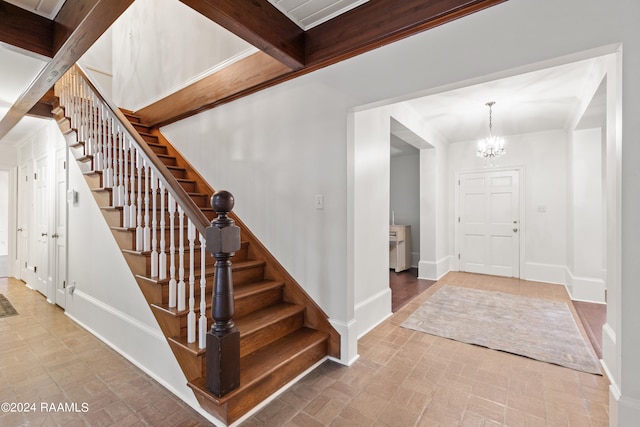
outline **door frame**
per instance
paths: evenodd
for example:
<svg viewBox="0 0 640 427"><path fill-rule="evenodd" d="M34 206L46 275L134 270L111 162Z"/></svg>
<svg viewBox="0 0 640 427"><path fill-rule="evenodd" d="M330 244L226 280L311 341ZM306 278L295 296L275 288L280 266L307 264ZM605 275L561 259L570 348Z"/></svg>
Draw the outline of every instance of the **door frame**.
<svg viewBox="0 0 640 427"><path fill-rule="evenodd" d="M35 232L33 242L36 251L35 258L34 280L33 287L45 296L50 303L54 303L54 296L53 281L51 276L52 258L52 229L51 225L52 221L51 208L51 159L48 152L39 156L34 159L34 173L37 174L37 178L34 177L33 192L34 201L33 202L35 214L33 227ZM45 203L47 207L43 210L39 203ZM44 219L40 218L39 215L44 215ZM43 249L45 254L40 254ZM44 165L44 171L40 168Z"/></svg>
<svg viewBox="0 0 640 427"><path fill-rule="evenodd" d="M460 253L461 247L460 239L462 238L458 219L460 215L460 180L462 175L487 173L492 172L513 171L517 171L519 175L519 213L520 217L519 224L519 231L520 235L519 246L519 278L526 277L524 268L525 268L526 217L525 176L525 166L512 166L510 167L501 167L477 169L473 170L456 171L454 185L455 190L454 205L454 264L456 271L461 271Z"/></svg>
<svg viewBox="0 0 640 427"><path fill-rule="evenodd" d="M67 200L68 178L68 150L66 146L61 146L55 151L54 182L53 186L54 200L54 221L53 230L56 236L52 241L53 248L51 257L52 261L50 268L54 269L50 275L53 279L53 295L51 300L62 308L66 310L66 285L68 266L67 267L68 229L68 209ZM58 224L63 224L64 232L62 236L59 235ZM63 243L62 259L60 259L59 242ZM61 177L64 182L64 189L60 189L59 185ZM60 219L60 205L64 206L64 211ZM59 283L62 278L63 284Z"/></svg>

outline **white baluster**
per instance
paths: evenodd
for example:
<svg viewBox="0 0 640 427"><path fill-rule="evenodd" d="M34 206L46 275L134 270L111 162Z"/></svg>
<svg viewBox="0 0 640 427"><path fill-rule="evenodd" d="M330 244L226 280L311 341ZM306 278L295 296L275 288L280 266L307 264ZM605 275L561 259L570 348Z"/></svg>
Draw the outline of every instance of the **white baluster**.
<svg viewBox="0 0 640 427"><path fill-rule="evenodd" d="M145 179L144 202L144 213L143 244L143 251L150 251L150 221L149 217L150 193L150 168L145 159L144 163L145 165L144 170L145 174L144 179Z"/></svg>
<svg viewBox="0 0 640 427"><path fill-rule="evenodd" d="M143 239L142 214L142 173L143 161L139 152L137 152L136 161L137 177L138 181L137 190L137 194L136 235L136 251L143 251Z"/></svg>
<svg viewBox="0 0 640 427"><path fill-rule="evenodd" d="M196 230L194 225L191 220L188 220L189 259L189 312L187 316L187 327L188 343L193 343L196 339L196 325L195 302L195 265L194 261L195 255L195 234Z"/></svg>
<svg viewBox="0 0 640 427"><path fill-rule="evenodd" d="M159 266L159 279L162 280L166 279L167 275L167 257L165 249L166 242L165 239L165 190L162 181L159 182L160 194L160 208L159 212L160 220L160 250L158 262Z"/></svg>
<svg viewBox="0 0 640 427"><path fill-rule="evenodd" d="M93 154L92 149L91 139L90 132L90 109L89 100L87 96L88 93L86 81L85 82L83 78L82 83L82 89L83 111L83 123L82 125L84 137L83 139L85 143L86 154L90 156Z"/></svg>
<svg viewBox="0 0 640 427"><path fill-rule="evenodd" d="M123 176L123 190L122 195L123 215L124 227L129 229L132 225L133 221L130 215L129 194L129 184L128 175L129 163L128 159L130 140L125 137L124 133L120 133L120 137L122 138L123 163L124 167Z"/></svg>
<svg viewBox="0 0 640 427"><path fill-rule="evenodd" d="M104 168L104 149L103 130L102 126L103 116L103 104L98 98L96 101L96 110L95 131L97 143L97 150L96 154L94 158L94 169L97 171L102 171Z"/></svg>
<svg viewBox="0 0 640 427"><path fill-rule="evenodd" d="M109 131L111 142L111 187L114 194L114 200L113 205L117 207L117 197L116 193L118 172L118 160L117 139L113 118L109 115Z"/></svg>
<svg viewBox="0 0 640 427"><path fill-rule="evenodd" d="M106 108L103 104L102 108L101 121L100 127L101 125L101 129L103 144L103 158L102 163L103 169L103 184L105 177L105 171L108 167L108 141L107 122L106 124L107 118Z"/></svg>
<svg viewBox="0 0 640 427"><path fill-rule="evenodd" d="M117 206L124 206L124 150L124 137L119 123L117 123L116 128L115 134L117 139L118 155L118 174L117 179L118 183L117 190Z"/></svg>
<svg viewBox="0 0 640 427"><path fill-rule="evenodd" d="M113 173L112 164L113 160L112 155L112 137L110 129L110 122L108 114L107 115L105 110L105 115L103 118L103 125L105 137L105 168L103 171L103 188L111 188L113 185Z"/></svg>
<svg viewBox="0 0 640 427"><path fill-rule="evenodd" d="M157 200L158 180L155 175L156 174L151 170L151 183L152 211L151 246L151 277L158 277L158 267L157 234Z"/></svg>
<svg viewBox="0 0 640 427"><path fill-rule="evenodd" d="M177 286L175 274L176 271L175 266L175 226L174 218L176 209L176 205L173 197L169 193L168 198L169 226L170 240L170 269L169 292L169 307L172 308L176 307L176 288Z"/></svg>
<svg viewBox="0 0 640 427"><path fill-rule="evenodd" d="M186 292L184 278L184 213L181 207L178 204L179 226L179 278L177 292L178 296L177 309L181 311L185 310L186 306Z"/></svg>
<svg viewBox="0 0 640 427"><path fill-rule="evenodd" d="M91 148L91 154L93 155L93 159L92 166L95 172L95 156L97 153L97 144L95 130L95 121L96 112L95 95L92 90L88 90L87 95L89 111L89 130L89 137Z"/></svg>
<svg viewBox="0 0 640 427"><path fill-rule="evenodd" d="M206 348L207 319L206 314L206 270L205 266L206 254L206 241L202 234L199 233L199 236L201 259L200 296L200 313L198 329L199 334L199 348Z"/></svg>
<svg viewBox="0 0 640 427"><path fill-rule="evenodd" d="M83 155L89 155L88 149L88 145L86 141L86 136L84 124L85 120L85 104L84 99L82 96L82 81L79 81L79 114L78 131L80 134L80 140L83 144Z"/></svg>
<svg viewBox="0 0 640 427"><path fill-rule="evenodd" d="M129 188L129 208L130 228L136 228L137 222L136 224L137 218L136 217L137 213L136 208L136 189L135 191L136 174L134 170L136 168L138 156L134 145L130 140L129 149L129 157L130 161L129 174L130 183Z"/></svg>

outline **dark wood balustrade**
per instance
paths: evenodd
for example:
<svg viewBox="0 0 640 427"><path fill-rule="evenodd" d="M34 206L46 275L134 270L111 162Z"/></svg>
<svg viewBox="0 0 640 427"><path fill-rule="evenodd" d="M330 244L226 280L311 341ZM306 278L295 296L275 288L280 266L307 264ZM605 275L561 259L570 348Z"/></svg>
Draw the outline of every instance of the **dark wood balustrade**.
<svg viewBox="0 0 640 427"><path fill-rule="evenodd" d="M213 321L211 329L207 334L206 351L206 388L219 398L240 386L240 333L233 320L234 312L234 299L231 256L241 248L240 228L236 226L234 221L227 216L234 206L234 199L230 192L224 191L218 191L211 198L211 204L218 216L206 230L207 249L216 259L215 268L213 301L211 310Z"/></svg>

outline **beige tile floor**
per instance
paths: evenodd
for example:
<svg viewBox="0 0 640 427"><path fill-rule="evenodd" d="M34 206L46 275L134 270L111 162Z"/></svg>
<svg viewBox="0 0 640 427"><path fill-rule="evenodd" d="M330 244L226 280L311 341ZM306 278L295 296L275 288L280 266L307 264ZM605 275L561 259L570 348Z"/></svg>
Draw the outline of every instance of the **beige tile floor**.
<svg viewBox="0 0 640 427"><path fill-rule="evenodd" d="M445 283L566 301L568 297L562 286L460 273L450 273L359 341L359 358L350 368L331 362L326 362L245 422L243 426L481 426L608 426L608 382L606 377L587 374L505 353L465 344L401 328L400 324L423 301ZM0 401L87 401L91 410L83 414L0 414L0 425L87 425L91 426L128 425L176 426L207 425L206 421L143 373L63 315L62 311L46 303L42 297L17 282L0 279L0 293L5 293L21 315L0 320Z"/></svg>

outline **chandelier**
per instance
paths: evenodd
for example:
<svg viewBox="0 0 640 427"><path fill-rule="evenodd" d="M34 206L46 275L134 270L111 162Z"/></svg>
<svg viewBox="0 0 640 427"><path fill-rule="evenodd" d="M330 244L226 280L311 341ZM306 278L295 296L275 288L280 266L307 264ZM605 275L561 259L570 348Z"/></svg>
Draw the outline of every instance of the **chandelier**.
<svg viewBox="0 0 640 427"><path fill-rule="evenodd" d="M494 136L492 132L492 106L496 103L493 101L485 103L489 108L489 136L481 139L478 144L477 156L486 159L489 163L495 164L495 160L506 152L504 148L504 138Z"/></svg>

